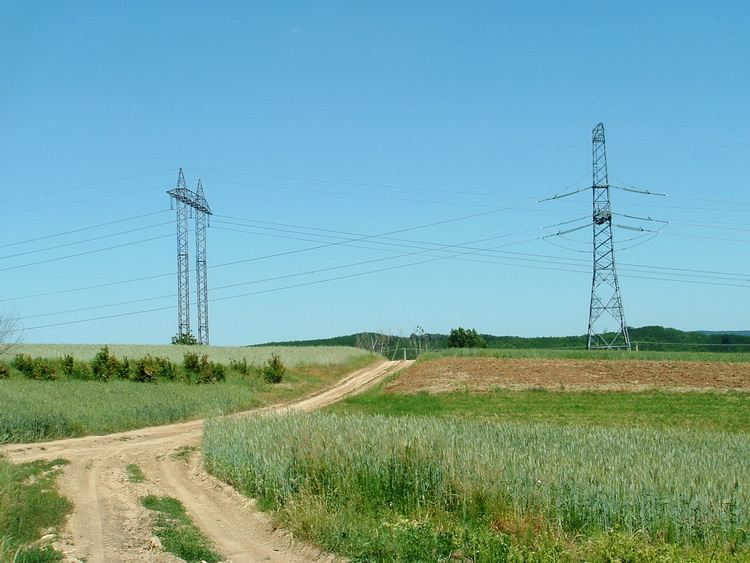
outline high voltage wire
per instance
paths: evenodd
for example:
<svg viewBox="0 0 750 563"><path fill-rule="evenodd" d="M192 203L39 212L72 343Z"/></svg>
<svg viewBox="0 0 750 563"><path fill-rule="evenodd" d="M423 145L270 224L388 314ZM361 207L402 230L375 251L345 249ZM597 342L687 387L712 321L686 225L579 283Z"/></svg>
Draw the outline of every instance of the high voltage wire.
<svg viewBox="0 0 750 563"><path fill-rule="evenodd" d="M649 195L650 195L695 201L699 201L729 205L750 207L750 203L746 202L739 202L707 198L701 198L688 196L684 196L651 192L645 189L630 185L625 182L617 180L624 183L627 187L621 187L613 185L610 185L611 188L616 189Z"/></svg>
<svg viewBox="0 0 750 563"><path fill-rule="evenodd" d="M0 216L6 216L32 212L48 209L56 209L65 206L75 205L81 203L89 203L93 201L117 197L125 195L130 196L137 193L159 189L163 189L171 184L161 184L161 185L135 190L131 190L117 193L97 196L80 200L68 201L42 206L37 206L32 208L1 213Z"/></svg>
<svg viewBox="0 0 750 563"><path fill-rule="evenodd" d="M98 249L78 253L61 257L51 258L39 261L5 268L0 268L0 272L9 271L29 267L82 256L126 247L162 239L174 236L175 235L169 234L130 242Z"/></svg>
<svg viewBox="0 0 750 563"><path fill-rule="evenodd" d="M441 245L437 243L432 243L399 239L388 236L407 232L476 218L514 209L519 209L540 203L556 200L589 190L589 187L539 200L529 201L512 206L501 208L493 208L488 211L474 214L391 231L385 233L373 235L360 235L310 227L278 224L262 221L254 221L258 223L277 225L295 229L303 229L311 231L318 231L318 234L309 234L305 232L293 231L287 231L294 234L338 239L344 239L331 242L325 242L321 245L304 249L295 250L220 264L210 268L224 267L254 261L283 256L335 246L354 246L358 243L367 242L383 246L409 247L409 244L429 245L429 248L411 247L419 249L412 252L402 253L395 256L357 262L350 264L343 264L305 272L294 273L267 279L244 282L213 288L215 290L223 290L245 285L264 283L303 276L319 274L326 272L378 263L387 260L401 259L422 254L441 252L447 254L415 262L338 276L280 287L266 289L253 292L226 296L212 299L212 301L221 301L265 293L307 286L366 275L448 259L461 259L472 260L471 256L500 258L492 253L504 252L497 249L505 245L487 248L472 248L467 245L516 235L552 227L546 227L480 239L468 243ZM717 272L671 268L664 268L656 266L636 265L629 265L636 268L653 269L657 270L671 271L668 275L690 277L695 279L675 279L653 276L631 275L624 275L628 277L666 281L672 281L710 285L727 285L745 287L748 280L722 276L746 276L742 274L733 274ZM546 266L532 266L522 265L526 267L536 267L561 271L583 272L583 261L572 260L568 261L555 257L559 262L545 261L541 259L535 260L530 257L549 258L539 255L515 253L525 258L505 256L501 258L520 261L551 263L561 264L569 268L581 268L573 270L563 270ZM28 318L36 318L50 315L67 314L114 306L130 305L137 303L174 297L172 295L147 298L100 306L94 306L85 308L33 316ZM111 315L100 317L33 327L28 330L99 320L171 309L174 307L163 307L151 309ZM168 237L172 234L148 239L72 255L64 257L60 257L12 268L0 269L0 271L4 271L53 261L65 259L92 253L105 251ZM722 226L713 226L704 224L674 221L666 221L657 219L623 215L631 219L669 224L680 224L693 227L746 231L746 229L733 229ZM432 190L392 186L380 186L373 184L360 184L345 182L334 182L328 181L327 183L336 183L369 187L388 187L396 189L412 189L416 191L436 191L446 193L453 193L465 195L472 192L464 192L445 190ZM132 280L124 280L90 287L103 287L173 275L174 274L161 274ZM635 188L619 188L612 186L614 188L632 192L663 197L680 197L666 194L658 194ZM269 231L286 232L283 228L240 224L240 226ZM682 197L681 199L687 199L734 205L750 205L741 203L695 198ZM548 238L555 237L585 228L590 225L585 225L580 227L551 234L541 238ZM35 239L2 245L2 247L50 238L59 235L50 235ZM731 239L717 239L713 237L703 237L696 235L689 235L674 233L668 233L675 236L687 236L693 238L704 238L718 240L733 240ZM79 291L85 288L64 290L37 295L50 295L72 291ZM307 179L286 177L279 178L301 181L317 181ZM92 228L97 228L97 225L60 234L68 234ZM623 228L638 230L642 232L658 232L623 226ZM535 238L510 244L520 244L539 239ZM248 220L234 217L224 217L231 220L244 221ZM497 196L497 194L477 193L472 195ZM584 219L575 219L558 225L573 223ZM296 189L278 186L266 186L281 189ZM730 281L735 283L719 283L719 280ZM114 194L100 197L114 197L121 194ZM237 229L218 228L222 230L233 231ZM647 273L638 270L634 270L636 274ZM338 195L342 194L337 192L323 192ZM347 239L339 235L344 235L355 238ZM321 242L302 238L309 242ZM97 240L104 237L97 237L89 240ZM60 245L49 249L57 248L68 245ZM321 190L303 190L316 192ZM338 234L320 234L324 232ZM130 219L124 219L116 222L126 221ZM398 242L381 242L385 240ZM60 191L78 188L68 188ZM515 196L519 199L529 199ZM376 248L364 247L373 250ZM501 263L494 260L492 263ZM279 237L281 235L268 235ZM747 241L733 241L737 242L749 242ZM133 231L125 231L123 234ZM164 212L160 211L153 214ZM227 224L233 223L223 222Z"/></svg>
<svg viewBox="0 0 750 563"><path fill-rule="evenodd" d="M127 177L102 181L59 189L43 191L30 194L20 195L8 198L0 199L0 203L22 199L26 199L35 197L46 196L53 194L98 186L106 184L135 179L168 172L173 171L173 169L160 170L162 171L145 173Z"/></svg>
<svg viewBox="0 0 750 563"><path fill-rule="evenodd" d="M358 266L420 254L455 248L469 248L465 245L517 235L522 233L515 233L508 235L500 235L477 240L470 243L459 244L441 245L436 248L423 248L417 251L384 258L375 259L309 271L260 280L256 280L223 286L215 287L213 291L231 288L239 286L278 280L346 268ZM25 317L34 318L97 309L162 299L174 297L171 294L166 296L154 297L90 307L80 309L48 313ZM470 249L466 252L457 254L468 254L492 250L493 248ZM272 255L263 257L254 258L249 260L258 260L279 256ZM524 232L532 232L539 229L532 229ZM226 266L230 264L222 264L214 267ZM439 259L450 258L454 256L446 256ZM304 250L312 250L313 248Z"/></svg>
<svg viewBox="0 0 750 563"><path fill-rule="evenodd" d="M423 248L414 252L400 254L396 256L374 259L291 274L215 287L215 291L322 273L412 256L440 251L451 251L451 254L413 263L405 264L342 276L276 288L213 299L213 301L232 299L246 296L338 280L446 259L463 259L468 255L480 255L487 256L486 253L498 253L498 249L507 245L484 248L474 248L467 245L516 235L522 232L495 236L460 244L439 245L435 248ZM623 264L628 272L627 267L659 269L668 270L678 275L718 280L723 279L735 282L740 281L748 282L749 275L670 268L663 268L651 266ZM64 311L28 316L27 319L56 315L73 313L164 299L173 298L172 294L161 296L127 301ZM580 267L575 270L563 270L579 273L584 273L582 260L579 264L560 262L560 258L520 253L513 253L517 256L502 256L506 259L543 262L545 260L533 260L529 257L551 259L556 262L545 262ZM665 281L679 281L712 285L745 286L744 284L694 281L695 280L680 280L638 275L625 275L624 277ZM561 268L524 265L527 267L549 269L561 271ZM745 276L745 280L738 280L727 276ZM529 240L509 244L518 244L536 239ZM524 232L531 232L540 229L532 229ZM495 260L490 263L502 263ZM155 310L150 308L148 312ZM148 278L163 276L152 276Z"/></svg>
<svg viewBox="0 0 750 563"><path fill-rule="evenodd" d="M467 245L502 238L507 235L500 235L462 244L444 245L439 248L429 248L393 256L361 261L353 263L334 266L268 278L260 280L255 280L214 287L214 291L255 284L309 275L370 264L438 251L450 248L467 248ZM35 318L98 309L169 298L173 298L172 294L163 296L146 298L83 308L72 310L28 316L24 318ZM458 255L475 253L493 249L471 249ZM453 255L435 258L434 260L453 258ZM396 267L407 267L415 264L407 264Z"/></svg>
<svg viewBox="0 0 750 563"><path fill-rule="evenodd" d="M242 176L260 177L304 182L361 187L396 189L421 192L455 194L464 196L468 195L498 197L505 197L521 199L527 199L521 196L499 194L490 192L477 192L462 190L449 190L430 188L419 188L411 186L396 185L343 181L257 173L225 171L208 169L185 169L199 172L204 172ZM750 207L750 203L724 200L701 198L654 192L628 184L618 179L624 186L609 185L611 188L640 194L696 201L700 201ZM562 190L568 189L590 175L590 171L587 171L574 182ZM345 192L321 192L337 195L353 195ZM212 181L224 183L243 183L212 179ZM588 186L570 194L585 191L591 187ZM287 189L283 186L263 186L272 188Z"/></svg>
<svg viewBox="0 0 750 563"><path fill-rule="evenodd" d="M177 272L171 272L169 273L158 274L126 280L121 280L76 288L72 288L42 293L12 297L6 297L0 298L0 302L20 300L44 297L63 294L102 288L155 279L166 277L175 276Z"/></svg>
<svg viewBox="0 0 750 563"><path fill-rule="evenodd" d="M426 260L361 272L273 288L216 298L210 300L214 302L223 301L320 284L389 271L402 268L415 266L456 257L452 255L432 258ZM162 307L77 320L29 327L24 330L34 330L123 317L173 309L173 306ZM651 280L677 282L715 286L750 287L750 284L727 283L687 280L679 280L650 276L630 275L626 274L622 277ZM215 288L221 289L296 277L355 266L356 264L339 266L259 280ZM131 301L119 304L110 304L98 307L92 307L81 310L69 311L64 313L76 312L125 304L130 304L174 297L171 295ZM561 271L560 268L554 268L535 266L526 266L526 267L546 269ZM469 251L464 254L473 254L493 249L481 249L477 251ZM588 273L581 270L562 270L578 273ZM29 318L37 318L47 315L37 315ZM429 249L422 252L430 252L436 249ZM372 263L383 259L368 261ZM390 257L399 258L404 256Z"/></svg>
<svg viewBox="0 0 750 563"><path fill-rule="evenodd" d="M464 196L469 195L499 197L511 197L519 199L525 199L520 196L503 196L495 193L485 192L474 192L462 190L448 190L432 188L419 188L411 186L400 186L384 184L355 182L332 180L317 179L287 176L255 173L232 172L201 169L189 169L201 172L217 173L244 176L260 177L316 183L362 187L375 188L395 189L422 192L454 194ZM338 192L333 192L337 195L342 195ZM211 181L222 182L219 180L213 180Z"/></svg>
<svg viewBox="0 0 750 563"><path fill-rule="evenodd" d="M262 184L235 182L215 179L210 181L214 183L239 185L266 188L309 193L320 193L330 195L366 198L403 202L429 203L433 204L459 206L486 208L493 208L496 206L469 203L463 202L439 201L409 198L380 195L351 193L321 190L316 190L287 186L281 186ZM511 196L502 196L506 198Z"/></svg>
<svg viewBox="0 0 750 563"><path fill-rule="evenodd" d="M82 240L71 242L49 247L27 251L5 256L0 256L0 260L33 254L86 243L131 233L160 227L173 224L171 221L161 223L118 232ZM66 257L62 257L58 259L63 259Z"/></svg>
<svg viewBox="0 0 750 563"><path fill-rule="evenodd" d="M158 211L108 222L95 225L93 225L59 233L54 233L52 234L34 238L0 245L1 248L34 242L81 232L98 228L105 227L120 223L134 220L159 214L164 214L167 210Z"/></svg>
<svg viewBox="0 0 750 563"><path fill-rule="evenodd" d="M250 261L254 261L283 256L293 253L305 252L322 248L332 245L351 245L352 241L356 241L366 239L370 239L380 245L407 246L409 245L404 243L425 245L442 246L437 243L429 243L421 241L415 241L400 239L378 235L364 235L356 234L356 238L341 240L335 243L330 243L322 246L310 247L305 249L301 249L259 257L225 263L214 266L212 268L224 267ZM13 298L4 298L5 301L17 299L21 299L51 295L76 291L91 289L141 281L174 275L174 272L138 278L131 280L124 280L80 288L75 288L71 289ZM355 233L344 232L327 229L322 229L311 227L306 227L276 223L272 223L267 221L249 220L231 217L231 219L256 223L279 225L297 229L301 229L342 234L349 236L355 235ZM563 234L571 231L580 229L581 227L578 228L560 232L542 237L544 239ZM400 241L397 243L384 243L373 239L380 238L388 240ZM579 218L574 220L557 224L562 225L584 219L586 218ZM317 235L332 238L341 238L328 235ZM308 239L300 239L297 240L303 240L311 242L319 242ZM269 227L256 227L254 228L269 229ZM684 271L691 271L701 273L701 271L683 270ZM543 227L540 229L552 228L551 227ZM230 224L237 224L235 223L224 222ZM239 225L244 226L241 222ZM231 229L222 229L225 230L233 230ZM240 232L248 232L246 231L237 231Z"/></svg>

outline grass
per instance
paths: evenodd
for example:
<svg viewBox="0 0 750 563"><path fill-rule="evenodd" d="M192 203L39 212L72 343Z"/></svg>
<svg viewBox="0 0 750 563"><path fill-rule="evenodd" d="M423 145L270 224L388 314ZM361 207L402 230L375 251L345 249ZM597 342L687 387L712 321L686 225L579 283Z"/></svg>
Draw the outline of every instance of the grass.
<svg viewBox="0 0 750 563"><path fill-rule="evenodd" d="M750 556L750 436L741 433L672 429L618 428L370 415L316 413L309 415L207 421L204 434L203 453L207 469L245 494L258 498L261 505L277 511L278 518L296 534L359 561L490 561L527 560L545 553L548 561L650 561L627 556L636 551L666 561L747 561Z"/></svg>
<svg viewBox="0 0 750 563"><path fill-rule="evenodd" d="M660 351L587 350L571 349L504 349L484 348L486 349L450 348L421 354L418 359L419 363L443 357L485 357L508 358L550 358L573 359L624 360L681 361L708 362L750 362L750 353L723 353L676 351L672 352Z"/></svg>
<svg viewBox="0 0 750 563"><path fill-rule="evenodd" d="M150 495L142 499L143 506L155 513L152 530L161 542L164 549L189 563L217 563L223 559L216 551L213 545L192 522L180 501L170 497L158 497L154 495Z"/></svg>
<svg viewBox="0 0 750 563"><path fill-rule="evenodd" d="M113 380L106 383L68 379L53 381L35 381L20 376L0 380L0 442L29 442L95 434L104 434L151 426L232 413L274 403L289 401L331 384L343 375L370 363L374 357L368 353L349 356L347 363L322 365L302 362L287 371L282 383L270 384L255 376L228 371L226 381L208 385L191 385L174 381L160 381L156 383L141 383L125 380ZM318 357L315 350L307 348L313 352L309 357Z"/></svg>
<svg viewBox="0 0 750 563"><path fill-rule="evenodd" d="M369 352L358 348L341 346L319 347L242 347L163 345L131 345L109 344L108 347L111 354L119 358L128 357L131 361L148 355L164 357L175 363L181 363L186 352L208 355L208 360L228 366L232 360L239 361L245 359L250 364L262 365L273 354L277 354L286 366L299 366L312 364L323 365L332 365L346 363L359 356L367 356ZM61 358L68 354L72 355L76 360L90 362L104 345L100 344L29 344L21 343L14 346L0 358L9 361L17 354L21 354L50 359Z"/></svg>
<svg viewBox="0 0 750 563"><path fill-rule="evenodd" d="M199 449L195 446L185 446L180 448L176 453L172 454L172 458L185 462L189 461L191 455Z"/></svg>
<svg viewBox="0 0 750 563"><path fill-rule="evenodd" d="M61 526L66 516L72 509L72 505L57 492L55 481L61 467L68 462L62 460L33 462L15 466L0 456L0 561L27 562L57 561L63 556L48 544L35 544L46 530Z"/></svg>
<svg viewBox="0 0 750 563"><path fill-rule="evenodd" d="M412 415L443 417L476 418L493 421L539 422L561 424L579 424L593 426L624 427L687 428L750 432L750 394L735 392L722 393L688 392L559 392L540 390L515 391L499 390L489 393L472 393L462 392L439 394L418 393L414 394L382 393L382 386L359 395L349 397L326 409L333 412L355 412L395 416Z"/></svg>
<svg viewBox="0 0 750 563"><path fill-rule="evenodd" d="M134 483L141 483L146 482L146 478L144 474L140 468L137 464L129 464L125 467L127 476L129 482Z"/></svg>

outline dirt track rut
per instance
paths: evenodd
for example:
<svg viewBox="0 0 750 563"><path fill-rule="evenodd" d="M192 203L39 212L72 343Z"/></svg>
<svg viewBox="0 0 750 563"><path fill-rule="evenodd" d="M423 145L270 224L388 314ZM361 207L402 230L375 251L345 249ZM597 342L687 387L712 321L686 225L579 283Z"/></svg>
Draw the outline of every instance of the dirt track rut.
<svg viewBox="0 0 750 563"><path fill-rule="evenodd" d="M282 530L275 530L266 516L254 509L253 503L202 470L199 448L202 434L202 420L144 429L103 436L94 436L43 443L10 445L2 448L12 462L18 463L41 459L65 459L70 461L60 480L61 492L74 503L74 510L55 545L66 554L66 561L93 563L169 562L181 561L162 550L148 529L150 516L140 503L140 498L149 494L174 497L180 500L193 520L212 541L227 562L305 563L313 561L334 562L336 558L297 541ZM412 362L385 361L348 375L331 388L297 402L261 409L267 412L312 411L337 401L348 395L361 391ZM135 463L147 477L144 483L133 483L128 478L126 467Z"/></svg>

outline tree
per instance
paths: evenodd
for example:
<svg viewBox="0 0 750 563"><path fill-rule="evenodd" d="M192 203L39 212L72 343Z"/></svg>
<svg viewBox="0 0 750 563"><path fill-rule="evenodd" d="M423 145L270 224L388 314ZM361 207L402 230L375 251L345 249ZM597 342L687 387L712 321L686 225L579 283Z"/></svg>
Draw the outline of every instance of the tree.
<svg viewBox="0 0 750 563"><path fill-rule="evenodd" d="M426 333L421 326L417 326L415 330L410 337L410 345L416 350L417 354L427 351L432 347L432 343L430 338L430 334Z"/></svg>
<svg viewBox="0 0 750 563"><path fill-rule="evenodd" d="M19 318L15 313L9 312L0 314L0 355L4 354L14 346L20 342L22 334L21 331Z"/></svg>
<svg viewBox="0 0 750 563"><path fill-rule="evenodd" d="M171 344L176 345L197 345L198 343L197 338L190 332L187 333L181 333L176 335L172 337Z"/></svg>
<svg viewBox="0 0 750 563"><path fill-rule="evenodd" d="M479 335L475 329L471 329L467 330L461 327L457 329L451 329L451 330L448 340L449 346L455 348L486 348L487 346L486 342L483 337Z"/></svg>
<svg viewBox="0 0 750 563"><path fill-rule="evenodd" d="M389 330L388 333L378 332L369 332L356 334L356 346L387 357L395 356L399 349L404 348L405 340L404 336L395 336Z"/></svg>

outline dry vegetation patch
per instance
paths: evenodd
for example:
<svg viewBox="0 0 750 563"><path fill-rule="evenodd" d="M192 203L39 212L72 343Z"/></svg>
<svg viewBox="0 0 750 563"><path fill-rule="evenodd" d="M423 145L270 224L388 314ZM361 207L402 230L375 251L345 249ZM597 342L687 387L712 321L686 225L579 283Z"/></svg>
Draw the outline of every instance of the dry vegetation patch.
<svg viewBox="0 0 750 563"><path fill-rule="evenodd" d="M566 359L518 358L464 358L448 357L414 365L386 387L386 391L402 393L442 393L458 391L486 392L498 389L523 390L533 388L574 391L589 390L632 391L657 390L717 390L750 391L750 362L706 362Z"/></svg>

